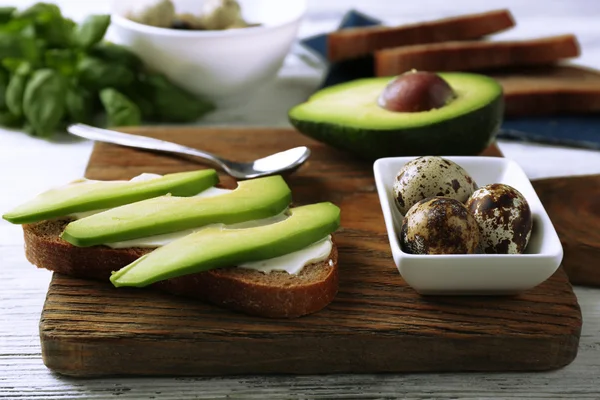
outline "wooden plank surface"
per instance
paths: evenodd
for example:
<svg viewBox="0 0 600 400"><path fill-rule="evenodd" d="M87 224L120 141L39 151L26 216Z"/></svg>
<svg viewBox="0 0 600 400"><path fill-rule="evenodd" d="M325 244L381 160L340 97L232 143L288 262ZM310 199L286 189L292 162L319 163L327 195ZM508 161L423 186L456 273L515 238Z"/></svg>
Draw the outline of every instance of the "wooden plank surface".
<svg viewBox="0 0 600 400"><path fill-rule="evenodd" d="M586 175L587 176L553 178L533 181L534 187L546 209L559 235L564 251L563 266L573 284L600 286L600 175Z"/></svg>
<svg viewBox="0 0 600 400"><path fill-rule="evenodd" d="M577 300L562 269L542 285L517 297L421 297L403 282L393 263L372 175L371 164L355 160L344 154L287 130L250 129L155 129L138 129L134 132L195 146L240 160L249 160L296 145L310 145L313 155L305 166L287 178L297 204L330 200L342 208L342 228L336 236L340 254L340 291L334 302L320 313L294 320L269 320L237 314L212 306L146 290L113 288L110 284L80 280L55 274L50 285L40 324L42 352L46 366L64 374L82 376L107 375L215 375L257 373L321 373L352 372L544 370L563 367L576 357L581 327L581 316ZM165 173L202 167L188 159L98 143L92 155L86 176L95 179L123 179L145 172ZM233 179L222 177L226 186L234 186Z"/></svg>

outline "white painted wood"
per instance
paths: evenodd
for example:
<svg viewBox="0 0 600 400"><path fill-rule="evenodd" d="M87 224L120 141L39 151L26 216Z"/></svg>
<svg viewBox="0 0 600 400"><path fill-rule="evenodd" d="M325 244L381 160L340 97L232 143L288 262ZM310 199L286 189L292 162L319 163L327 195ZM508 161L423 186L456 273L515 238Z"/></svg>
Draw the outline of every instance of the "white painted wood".
<svg viewBox="0 0 600 400"><path fill-rule="evenodd" d="M579 355L571 365L558 371L543 373L478 374L350 375L283 377L263 376L215 378L70 379L53 374L42 364L38 334L38 322L50 276L50 272L32 267L23 256L21 229L0 220L0 399L101 399L108 398L131 399L191 399L236 398L250 399L315 398L397 398L427 399L440 398L469 399L521 398L542 399L600 399L600 289L576 288L584 319ZM600 2L596 0L523 0L461 1L428 0L410 1L374 0L310 0L310 10L300 34L307 35L333 29L344 11L352 6L393 23L428 19L446 15L497 8L510 7L519 22L516 29L502 35L506 37L527 37L568 32L577 32L584 52L579 63L600 68ZM91 148L90 142L74 142L62 139L63 143L50 143L29 137L21 133L2 130L0 136L0 213L50 187L78 177L83 173ZM217 113L202 124L287 126L285 111L308 95L318 83L321 74L290 57L277 82L260 94L254 103L240 110ZM503 153L520 163L531 178L600 172L600 152L501 142ZM66 14L78 19L89 13L108 11L109 1L58 0ZM0 0L0 5L34 3L28 0Z"/></svg>

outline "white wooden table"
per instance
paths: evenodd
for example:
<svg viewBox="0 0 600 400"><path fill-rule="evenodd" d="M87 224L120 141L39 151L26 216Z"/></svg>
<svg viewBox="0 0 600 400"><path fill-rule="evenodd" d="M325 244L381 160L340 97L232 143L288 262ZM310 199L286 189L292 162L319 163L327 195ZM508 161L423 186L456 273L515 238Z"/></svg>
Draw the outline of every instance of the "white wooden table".
<svg viewBox="0 0 600 400"><path fill-rule="evenodd" d="M0 220L0 398L29 399L113 398L128 399L274 398L437 398L472 399L516 397L546 399L551 398L600 399L600 289L576 288L584 321L578 357L572 364L561 370L543 373L364 375L277 377L254 376L219 378L158 378L119 379L111 378L90 380L72 379L53 374L42 364L38 334L38 322L50 276L49 272L32 267L25 259L20 228ZM544 0L470 1L422 0L417 1L367 0L313 0L301 34L305 35L334 29L345 9L355 7L392 23L410 21L508 6L517 17L518 27L503 37L533 37L538 35L573 32L579 36L583 50L580 64L600 68L600 0ZM68 141L51 143L31 138L20 132L0 131L0 213L41 191L81 176L91 150L91 143ZM287 126L286 110L303 99L318 84L321 74L290 57L276 83L262 94L256 102L242 110L217 113L203 124ZM520 163L531 178L592 173L600 173L600 152L502 142L500 146L505 155ZM58 0L66 14L78 19L89 13L109 11L109 1ZM2 1L0 5L13 4L24 5L32 2L22 0Z"/></svg>

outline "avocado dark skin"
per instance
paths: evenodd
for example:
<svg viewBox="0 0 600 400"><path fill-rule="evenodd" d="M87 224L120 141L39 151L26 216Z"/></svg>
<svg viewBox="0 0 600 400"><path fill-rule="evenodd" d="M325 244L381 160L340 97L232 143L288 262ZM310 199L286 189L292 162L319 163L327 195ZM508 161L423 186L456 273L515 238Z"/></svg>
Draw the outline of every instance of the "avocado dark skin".
<svg viewBox="0 0 600 400"><path fill-rule="evenodd" d="M395 112L421 112L441 108L453 99L455 96L454 92L448 83L438 75L433 73L420 71L421 72L411 71L398 76L387 85L379 97L379 105L384 109Z"/></svg>

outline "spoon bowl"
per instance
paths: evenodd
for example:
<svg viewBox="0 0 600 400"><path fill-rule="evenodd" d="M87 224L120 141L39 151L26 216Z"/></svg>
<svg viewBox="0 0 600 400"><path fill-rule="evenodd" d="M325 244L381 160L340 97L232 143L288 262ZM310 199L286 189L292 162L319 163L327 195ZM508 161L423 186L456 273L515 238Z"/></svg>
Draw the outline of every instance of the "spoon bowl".
<svg viewBox="0 0 600 400"><path fill-rule="evenodd" d="M280 152L249 162L235 162L205 151L150 137L129 134L90 126L83 124L74 124L67 127L68 132L78 137L125 146L150 150L190 155L200 158L211 165L219 168L236 179L249 179L295 171L308 159L311 153L309 148L302 146Z"/></svg>

